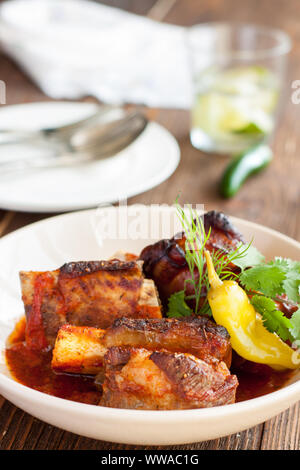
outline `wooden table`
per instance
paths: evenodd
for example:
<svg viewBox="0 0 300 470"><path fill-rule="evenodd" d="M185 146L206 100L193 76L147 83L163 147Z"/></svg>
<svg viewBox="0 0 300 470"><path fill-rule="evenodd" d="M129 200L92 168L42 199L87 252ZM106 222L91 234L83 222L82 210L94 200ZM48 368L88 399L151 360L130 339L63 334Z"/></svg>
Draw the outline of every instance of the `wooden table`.
<svg viewBox="0 0 300 470"><path fill-rule="evenodd" d="M158 20L180 25L190 25L200 22L219 20L232 20L259 23L282 28L290 34L294 42L290 65L289 75L285 83L286 96L282 113L274 144L275 159L268 169L248 182L234 199L227 201L220 198L217 189L217 181L225 164L224 158L202 154L191 146L188 135L189 123L188 113L183 111L155 109L146 110L149 116L163 125L175 135L181 147L182 159L177 171L165 182L156 188L129 200L129 203L172 203L180 190L182 203L204 203L207 210L214 209L221 210L228 214L248 219L280 231L300 241L300 159L298 153L300 146L300 134L298 129L300 114L300 107L291 102L291 82L300 78L300 42L299 27L300 5L299 0L225 0L157 0L107 0L102 2ZM41 422L16 407L0 396L0 449L96 449L134 449L143 447L119 445L90 439L70 433ZM182 446L167 447L178 449L300 449L299 414L299 403L293 407L271 420L241 433L211 441ZM7 86L7 104L49 100L4 54L0 59L0 79L5 81ZM0 214L0 234L4 235L18 228L48 216L47 214L36 214L8 212L3 210Z"/></svg>

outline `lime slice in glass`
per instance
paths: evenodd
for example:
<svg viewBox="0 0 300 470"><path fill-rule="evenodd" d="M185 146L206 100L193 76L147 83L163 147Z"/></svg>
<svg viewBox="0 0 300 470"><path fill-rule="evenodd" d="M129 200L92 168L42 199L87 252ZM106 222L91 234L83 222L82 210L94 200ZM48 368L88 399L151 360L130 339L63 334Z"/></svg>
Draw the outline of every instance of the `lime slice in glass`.
<svg viewBox="0 0 300 470"><path fill-rule="evenodd" d="M258 66L251 67L238 67L221 71L214 68L206 71L203 77L202 87L198 86L199 93L196 100L192 115L193 126L201 128L211 136L223 135L252 135L256 137L266 135L271 132L273 125L272 113L276 106L278 98L277 86L273 75L268 69Z"/></svg>

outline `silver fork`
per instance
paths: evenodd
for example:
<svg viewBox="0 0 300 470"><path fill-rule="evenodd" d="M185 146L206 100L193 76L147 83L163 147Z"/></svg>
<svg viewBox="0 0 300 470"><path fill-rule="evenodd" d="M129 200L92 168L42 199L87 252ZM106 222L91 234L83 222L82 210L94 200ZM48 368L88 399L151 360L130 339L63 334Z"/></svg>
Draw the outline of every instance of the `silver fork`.
<svg viewBox="0 0 300 470"><path fill-rule="evenodd" d="M108 118L111 113L113 119L115 114L118 120L124 113L121 107L110 105L101 105L94 113L82 119L66 125L44 128L38 130L10 129L0 129L0 145L11 143L27 142L48 139L53 139L53 141L62 142L67 141L74 132L85 126L88 126L96 123Z"/></svg>
<svg viewBox="0 0 300 470"><path fill-rule="evenodd" d="M60 141L63 145L64 149L50 156L41 156L24 159L24 158L11 161L0 161L0 176L23 171L46 168L66 167L78 165L84 163L110 157L120 152L134 142L137 138L145 129L148 123L147 118L139 112L133 112L120 119L97 126L78 127L78 130L72 131L68 138Z"/></svg>

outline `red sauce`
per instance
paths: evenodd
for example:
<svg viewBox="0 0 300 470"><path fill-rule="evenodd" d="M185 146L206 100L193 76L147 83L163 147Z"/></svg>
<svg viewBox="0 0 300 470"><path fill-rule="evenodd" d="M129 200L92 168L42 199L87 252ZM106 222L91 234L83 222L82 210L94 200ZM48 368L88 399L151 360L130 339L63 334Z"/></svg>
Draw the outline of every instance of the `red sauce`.
<svg viewBox="0 0 300 470"><path fill-rule="evenodd" d="M29 387L47 394L66 399L91 404L98 404L100 399L101 394L94 383L94 377L80 376L68 374L58 374L53 372L51 368L51 359L52 355L51 351L47 353L35 352L28 347L25 342L25 321L21 320L16 326L9 338L10 345L6 350L6 358L7 364L12 375L17 381ZM242 401L265 395L281 388L291 376L291 371L278 372L265 365L257 364L246 361L234 360L233 364L231 368L231 373L236 374L239 381L239 385L237 391L237 401Z"/></svg>
<svg viewBox="0 0 300 470"><path fill-rule="evenodd" d="M275 391L283 387L286 382L290 379L293 372L288 370L282 371L276 371L267 365L259 364L244 360L239 357L237 361L235 356L233 356L233 362L230 369L232 373L237 375L239 383L238 389L237 390L236 401L243 401L262 396Z"/></svg>
<svg viewBox="0 0 300 470"><path fill-rule="evenodd" d="M16 325L15 329L9 338L10 345L6 350L6 359L8 367L13 377L20 383L36 390L58 397L78 402L98 405L101 395L94 382L94 378L86 376L79 376L68 374L59 374L52 372L51 365L52 352L44 353L30 349L25 342L25 321L23 320Z"/></svg>
<svg viewBox="0 0 300 470"><path fill-rule="evenodd" d="M236 401L242 401L249 400L252 398L256 398L278 390L283 387L286 382L290 379L292 372L290 371L279 372L275 371L270 367L259 364L253 364L257 366L257 371L249 371L241 369L236 369L238 370L231 369L232 373L237 375L239 383L236 396Z"/></svg>

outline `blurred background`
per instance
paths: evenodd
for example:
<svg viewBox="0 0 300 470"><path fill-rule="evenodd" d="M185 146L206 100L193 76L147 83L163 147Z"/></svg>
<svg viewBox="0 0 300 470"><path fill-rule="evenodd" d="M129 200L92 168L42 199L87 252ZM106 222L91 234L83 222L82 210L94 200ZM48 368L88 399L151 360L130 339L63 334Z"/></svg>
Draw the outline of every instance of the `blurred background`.
<svg viewBox="0 0 300 470"><path fill-rule="evenodd" d="M265 225L300 240L300 135L299 131L300 95L297 91L300 84L300 1L296 0L108 0L101 1L75 0L39 0L21 0L21 8L13 0L0 3L0 130L33 130L64 122L65 108L10 108L11 105L68 101L96 105L103 103L137 111L151 121L133 153L115 161L112 168L106 159L98 172L82 167L79 172L64 167L58 173L45 169L32 175L21 171L15 176L2 171L1 162L14 152L5 144L0 146L0 236L26 225L64 211L116 201L105 200L105 193L115 188L114 196L128 197L129 204L173 203L180 193L180 203L203 204L206 210L214 209ZM91 449L111 448L109 443L102 443L67 433L37 421L1 399L2 415L0 430L3 448L12 449L32 448ZM284 449L299 448L299 404L264 424L233 436L206 443L195 444L195 448ZM221 29L217 38L207 30L202 39L194 38L193 57L186 53L186 47L190 51L189 27L222 21L226 28L234 22L253 25L241 34L232 35ZM266 152L250 154L232 173L226 173L234 155L252 148L253 144L270 148L273 156ZM277 36L260 35L267 28L278 29L282 32ZM70 108L66 114L76 120L78 108ZM254 169L262 170L255 175L244 180ZM202 72L193 73L199 60ZM221 186L222 181L227 184L225 193Z"/></svg>
<svg viewBox="0 0 300 470"><path fill-rule="evenodd" d="M207 209L221 209L228 213L247 218L280 229L294 237L299 237L297 213L299 202L299 159L297 155L297 128L300 106L292 102L293 82L300 77L299 55L300 51L298 22L299 4L296 0L249 0L242 2L235 0L200 2L189 0L142 0L136 1L109 1L93 2L93 6L102 5L112 7L117 12L126 11L157 22L152 29L143 23L134 30L137 38L148 36L144 46L148 48L152 37L153 49L146 50L146 56L150 61L150 65L135 60L129 50L136 50L137 43L134 34L128 42L122 60L122 72L127 61L127 73L132 77L144 68L150 83L152 77L166 81L145 98L145 90L140 90L141 97L128 92L129 86L125 79L127 90L119 95L128 103L139 104L146 116L162 125L175 137L180 147L181 158L178 168L167 180L153 189L133 198L128 202L159 203L172 203L180 191L182 202L204 203ZM155 27L159 23L187 27L207 22L238 22L281 29L292 39L292 49L288 57L287 70L281 85L283 96L276 129L272 140L273 160L266 170L247 181L233 198L225 199L220 193L220 180L228 164L228 158L212 153L203 152L193 147L190 140L191 120L191 110L195 105L195 97L189 102L190 92L188 78L184 77L180 36L182 29L160 30ZM85 89L81 83L67 96L66 88L71 89L69 82L59 90L56 83L50 80L49 75L54 75L55 60L64 58L55 55L65 43L58 38L52 48L38 48L40 36L44 41L43 31L39 24L45 21L40 9L29 1L23 21L29 31L31 26L37 37L28 38L22 28L22 17L17 17L17 28L2 28L1 79L6 84L6 105L55 100L55 92L58 100L67 99L97 103L104 97L109 104L113 102L114 90L100 90L92 83ZM211 127L218 132L219 121L214 115L211 119L211 109L223 109L224 101L215 102L210 95L200 111L200 122L212 120ZM126 28L118 36L116 27L107 34L110 28L105 29L105 48L109 50L110 43L113 55L128 32ZM236 85L240 78L241 69L234 66L229 69L229 75L225 77L217 71L219 82ZM273 75L268 77L267 91L261 100L272 100L277 92L276 71ZM258 79L254 68L260 64L251 57L252 62L246 71L242 69L247 88L254 70L254 80ZM97 59L93 54L87 60L83 47L81 51L73 48L74 59L80 65L81 61ZM254 124L250 118L240 122L242 118L238 115L233 117L237 122L237 126L247 130ZM88 40L101 41L101 34L95 17L95 24L90 23L94 35ZM37 60L31 69L29 52L40 54L46 59L44 64ZM227 99L225 103L225 124L232 121L231 104ZM20 214L21 224L44 216ZM157 74L159 63L164 69L164 59L171 61L161 75ZM53 16L47 26L62 20L57 10L57 17ZM264 123L255 128L260 136L265 133ZM26 41L31 40L37 47L36 51L29 45L26 51ZM86 28L91 20L92 14L84 20ZM257 47L250 38L246 46ZM47 63L47 54L52 55L52 62ZM163 51L161 58L156 56L160 51L159 43ZM166 91L170 88L170 94L164 102ZM79 42L84 43L85 37L79 35ZM16 45L18 33L23 34L18 39L21 43ZM110 83L111 78L107 75L105 84ZM198 56L203 57L202 44ZM230 50L231 45L227 44L224 50ZM114 26L122 25L122 18ZM47 88L48 81L55 85ZM86 0L80 0L84 4L91 4ZM139 48L139 54L143 55L143 48ZM137 89L133 82L131 89ZM72 21L72 8L69 12ZM116 87L123 83L119 80ZM43 67L47 71L42 74ZM267 69L262 68L263 74Z"/></svg>

